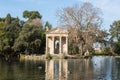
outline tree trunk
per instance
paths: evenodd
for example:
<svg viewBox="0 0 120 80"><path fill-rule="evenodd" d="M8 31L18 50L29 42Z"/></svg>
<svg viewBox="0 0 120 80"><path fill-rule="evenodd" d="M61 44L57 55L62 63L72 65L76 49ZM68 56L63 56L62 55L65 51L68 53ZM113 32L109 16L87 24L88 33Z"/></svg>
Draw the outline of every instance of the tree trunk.
<svg viewBox="0 0 120 80"><path fill-rule="evenodd" d="M83 56L83 44L81 44L81 51L80 49L81 53L81 56Z"/></svg>

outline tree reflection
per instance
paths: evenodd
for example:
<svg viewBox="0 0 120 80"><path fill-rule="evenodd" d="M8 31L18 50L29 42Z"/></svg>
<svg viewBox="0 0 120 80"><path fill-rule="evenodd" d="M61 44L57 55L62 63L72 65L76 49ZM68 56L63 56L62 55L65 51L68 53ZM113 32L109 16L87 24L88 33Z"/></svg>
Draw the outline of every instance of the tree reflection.
<svg viewBox="0 0 120 80"><path fill-rule="evenodd" d="M78 60L80 59L73 60L75 59L69 60L59 59L61 60L54 60L46 61L46 80L78 80L82 79L84 80L88 79L92 77L91 74L92 76L92 70L90 66L91 66L90 60L88 59Z"/></svg>
<svg viewBox="0 0 120 80"><path fill-rule="evenodd" d="M120 80L120 59L117 59L113 57L100 57L96 56L98 57L94 57L91 59L79 59L63 60L54 60L46 61L46 80Z"/></svg>
<svg viewBox="0 0 120 80"><path fill-rule="evenodd" d="M118 70L120 66L120 64L118 64L117 65L117 61L119 63L120 61L120 59L117 60L116 58L112 57L93 57L92 59L93 67L94 75L96 78L97 79L101 79L105 80L103 79L108 80L119 80L120 79L119 75L120 77L120 72L117 72L120 70Z"/></svg>

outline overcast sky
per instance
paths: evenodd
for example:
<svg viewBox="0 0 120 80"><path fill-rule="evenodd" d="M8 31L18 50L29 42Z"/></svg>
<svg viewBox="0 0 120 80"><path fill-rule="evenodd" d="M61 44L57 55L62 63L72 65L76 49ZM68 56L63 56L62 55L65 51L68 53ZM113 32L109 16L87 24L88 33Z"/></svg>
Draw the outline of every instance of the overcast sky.
<svg viewBox="0 0 120 80"><path fill-rule="evenodd" d="M120 20L120 0L0 0L0 17L5 17L8 12L9 14L10 12L11 16L15 17L19 16L18 17L23 20L22 15L23 11L26 10L35 10L39 11L42 16L43 16L42 18L43 22L48 21L54 26L52 27L56 27L57 22L58 20L55 14L56 14L56 10L59 8L63 8L69 6L71 6L77 3L80 4L83 2L89 2L91 3L96 7L100 8L103 14L102 16L104 20L104 21L103 25L104 29L109 29L109 25L115 20Z"/></svg>

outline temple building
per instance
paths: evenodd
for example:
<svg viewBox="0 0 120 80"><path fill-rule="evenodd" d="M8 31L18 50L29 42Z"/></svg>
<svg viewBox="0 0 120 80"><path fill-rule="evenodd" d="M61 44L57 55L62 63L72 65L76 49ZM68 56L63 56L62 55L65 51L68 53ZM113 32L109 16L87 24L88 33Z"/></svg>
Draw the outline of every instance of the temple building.
<svg viewBox="0 0 120 80"><path fill-rule="evenodd" d="M46 32L46 53L50 53L52 55L56 54L63 55L67 55L68 53L68 31L64 29L60 28L57 27L57 28L50 30Z"/></svg>

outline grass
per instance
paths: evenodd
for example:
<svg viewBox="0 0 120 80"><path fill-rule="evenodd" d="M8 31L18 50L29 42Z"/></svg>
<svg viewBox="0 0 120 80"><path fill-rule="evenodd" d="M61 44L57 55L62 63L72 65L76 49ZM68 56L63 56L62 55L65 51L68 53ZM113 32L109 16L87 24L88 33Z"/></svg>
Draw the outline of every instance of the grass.
<svg viewBox="0 0 120 80"><path fill-rule="evenodd" d="M68 57L69 56L62 55L53 55L49 54L39 55L30 55L20 54L20 60L35 60L48 59L67 59ZM69 58L70 58L71 57L69 57Z"/></svg>
<svg viewBox="0 0 120 80"><path fill-rule="evenodd" d="M37 60L46 59L46 56L44 55L30 55L20 54L20 59L23 60Z"/></svg>
<svg viewBox="0 0 120 80"><path fill-rule="evenodd" d="M120 56L115 56L115 58L120 58Z"/></svg>

